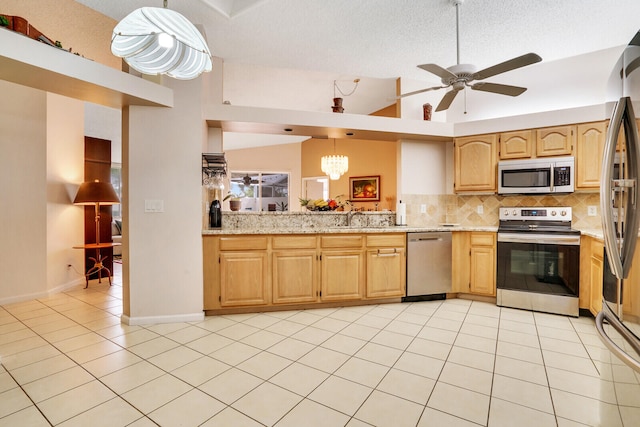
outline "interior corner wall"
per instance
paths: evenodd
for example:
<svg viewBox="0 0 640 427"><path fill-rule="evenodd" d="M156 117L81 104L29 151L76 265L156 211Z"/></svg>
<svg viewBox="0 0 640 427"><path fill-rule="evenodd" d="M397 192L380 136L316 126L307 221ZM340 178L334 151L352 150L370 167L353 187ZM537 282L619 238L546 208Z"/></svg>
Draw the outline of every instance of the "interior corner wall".
<svg viewBox="0 0 640 427"><path fill-rule="evenodd" d="M202 88L200 79L185 81L166 79L166 85L174 90L174 108L132 106L123 109L123 288L123 322L130 324L141 324L199 320L203 317L202 221L201 216L201 158L203 135L201 104ZM149 212L144 207L149 203L162 206L161 212Z"/></svg>
<svg viewBox="0 0 640 427"><path fill-rule="evenodd" d="M84 277L77 272L84 272L84 251L71 248L84 243L84 207L72 205L79 185L84 181L84 102L51 93L47 93L46 181L47 221L46 241L47 259L47 290L56 291L84 282ZM69 263L76 269L67 269Z"/></svg>
<svg viewBox="0 0 640 427"><path fill-rule="evenodd" d="M0 212L0 292L0 304L4 304L43 296L46 292L47 280L46 272L47 260L46 245L47 223L46 146L46 93L0 80L0 91L4 100L0 104L0 198L1 207Z"/></svg>

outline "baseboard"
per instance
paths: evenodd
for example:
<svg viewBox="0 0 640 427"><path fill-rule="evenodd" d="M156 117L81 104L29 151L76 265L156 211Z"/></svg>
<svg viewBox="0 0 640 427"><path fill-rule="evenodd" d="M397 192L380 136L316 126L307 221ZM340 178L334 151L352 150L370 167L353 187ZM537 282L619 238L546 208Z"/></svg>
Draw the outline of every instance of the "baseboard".
<svg viewBox="0 0 640 427"><path fill-rule="evenodd" d="M205 317L204 312L197 312L199 313L172 315L152 316L131 317L126 315L121 315L121 322L130 326L146 325L153 324L178 323L185 322L194 322L203 321Z"/></svg>
<svg viewBox="0 0 640 427"><path fill-rule="evenodd" d="M53 295L67 290L75 287L86 282L84 278L78 278L70 282L60 285L56 286L55 288L40 292L36 292L28 294L18 295L5 298L0 298L0 306L32 300L47 298Z"/></svg>

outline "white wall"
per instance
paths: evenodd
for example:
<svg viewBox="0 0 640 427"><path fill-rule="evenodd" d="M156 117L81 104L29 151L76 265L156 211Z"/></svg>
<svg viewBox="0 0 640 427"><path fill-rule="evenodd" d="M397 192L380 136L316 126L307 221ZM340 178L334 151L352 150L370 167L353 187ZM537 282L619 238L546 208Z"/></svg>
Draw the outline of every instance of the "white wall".
<svg viewBox="0 0 640 427"><path fill-rule="evenodd" d="M203 298L201 192L201 153L205 139L201 108L202 84L199 78L191 81L166 80L166 85L174 89L174 108L162 108L133 106L123 110L123 261L124 323L135 324L198 320L203 318ZM145 213L145 200L161 200L164 206L164 213Z"/></svg>
<svg viewBox="0 0 640 427"><path fill-rule="evenodd" d="M72 249L72 245L83 244L83 209L70 204L78 185L82 181L83 165L82 103L70 99L17 85L0 81L0 90L5 101L0 103L0 202L0 296L0 304L42 297L84 280L82 276L66 269L67 264L72 264L81 272L84 267L82 251Z"/></svg>
<svg viewBox="0 0 640 427"><path fill-rule="evenodd" d="M420 142L403 140L400 144L400 154L398 174L399 190L399 196L410 194L435 195L452 193L452 188L448 188L452 179L447 176L452 174L452 163L450 166L448 152L452 150L452 145L439 142Z"/></svg>
<svg viewBox="0 0 640 427"><path fill-rule="evenodd" d="M82 102L47 92L47 139L46 148L47 200L47 226L46 239L47 261L47 290L59 290L84 281L84 277L76 273L84 271L84 250L71 249L73 245L82 245L84 241L84 207L72 205L79 185L84 181L84 107ZM76 268L70 270L66 267L70 263Z"/></svg>

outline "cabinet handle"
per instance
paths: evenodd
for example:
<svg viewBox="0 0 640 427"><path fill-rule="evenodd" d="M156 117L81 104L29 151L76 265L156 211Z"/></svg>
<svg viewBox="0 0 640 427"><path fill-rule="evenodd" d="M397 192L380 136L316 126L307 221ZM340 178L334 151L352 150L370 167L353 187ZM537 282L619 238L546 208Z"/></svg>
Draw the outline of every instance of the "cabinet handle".
<svg viewBox="0 0 640 427"><path fill-rule="evenodd" d="M380 257L392 257L397 256L400 254L396 251L398 250L394 248L392 253L385 252L381 252L381 251L379 248L377 251L377 256Z"/></svg>

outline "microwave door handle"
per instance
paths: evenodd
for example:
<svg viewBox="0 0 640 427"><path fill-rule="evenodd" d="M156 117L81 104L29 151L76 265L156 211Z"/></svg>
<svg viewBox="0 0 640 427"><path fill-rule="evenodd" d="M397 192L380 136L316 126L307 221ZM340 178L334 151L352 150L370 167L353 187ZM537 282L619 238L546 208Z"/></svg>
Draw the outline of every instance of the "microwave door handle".
<svg viewBox="0 0 640 427"><path fill-rule="evenodd" d="M550 164L550 192L554 192L555 173L554 170L554 163Z"/></svg>
<svg viewBox="0 0 640 427"><path fill-rule="evenodd" d="M614 159L617 140L622 123L624 110L627 104L622 97L615 105L607 134L603 155L603 165L601 173L601 185L600 196L604 244L610 268L615 277L622 278L623 270L621 255L617 248L618 244L615 232L615 225L613 217L613 205L612 201L615 197L613 185L613 175Z"/></svg>

